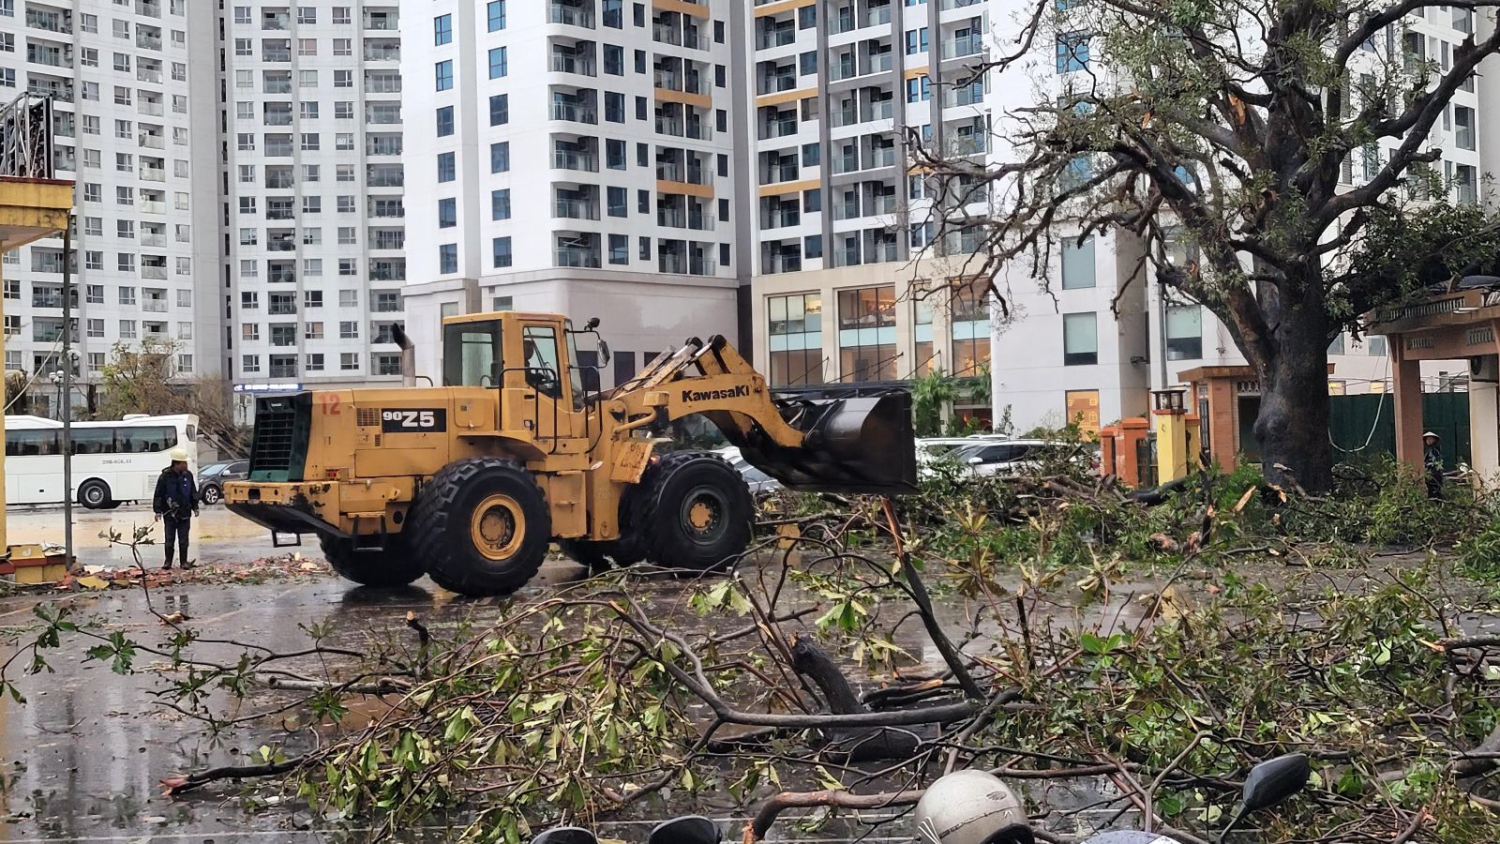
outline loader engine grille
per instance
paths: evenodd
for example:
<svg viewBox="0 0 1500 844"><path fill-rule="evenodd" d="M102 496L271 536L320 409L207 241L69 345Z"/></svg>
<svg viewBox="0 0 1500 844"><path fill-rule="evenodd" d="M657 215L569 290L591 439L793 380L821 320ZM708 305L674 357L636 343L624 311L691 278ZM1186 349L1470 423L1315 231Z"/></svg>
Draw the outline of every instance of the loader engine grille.
<svg viewBox="0 0 1500 844"><path fill-rule="evenodd" d="M311 417L311 393L300 393L287 396L263 397L258 400L252 444L249 481L283 482L301 480L306 459Z"/></svg>

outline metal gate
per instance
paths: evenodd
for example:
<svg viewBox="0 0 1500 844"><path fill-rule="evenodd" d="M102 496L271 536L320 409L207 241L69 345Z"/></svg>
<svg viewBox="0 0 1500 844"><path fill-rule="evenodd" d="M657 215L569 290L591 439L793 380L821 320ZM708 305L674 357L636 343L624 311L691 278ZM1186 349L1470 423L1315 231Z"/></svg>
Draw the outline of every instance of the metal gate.
<svg viewBox="0 0 1500 844"><path fill-rule="evenodd" d="M1138 471L1136 486L1140 488L1156 487L1158 480L1156 437L1152 434L1138 440L1136 444L1136 463Z"/></svg>

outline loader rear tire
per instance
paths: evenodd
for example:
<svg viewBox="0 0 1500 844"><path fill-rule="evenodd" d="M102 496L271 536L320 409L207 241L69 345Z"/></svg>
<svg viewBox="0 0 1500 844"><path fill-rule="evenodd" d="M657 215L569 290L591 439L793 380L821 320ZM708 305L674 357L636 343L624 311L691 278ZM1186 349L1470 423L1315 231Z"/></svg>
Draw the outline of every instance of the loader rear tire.
<svg viewBox="0 0 1500 844"><path fill-rule="evenodd" d="M741 475L724 460L711 453L678 452L667 455L648 469L632 500L632 525L648 560L661 567L713 572L731 564L745 551L751 539L755 504Z"/></svg>
<svg viewBox="0 0 1500 844"><path fill-rule="evenodd" d="M502 596L516 592L534 577L544 560L551 538L550 511L541 488L521 464L510 460L490 457L458 460L438 471L417 501L412 531L414 542L427 556L428 575L441 587L469 597Z"/></svg>
<svg viewBox="0 0 1500 844"><path fill-rule="evenodd" d="M398 538L395 548L384 551L354 551L350 540L321 536L319 540L325 558L336 573L346 579L365 586L380 588L403 587L419 579L426 573L420 557L414 553Z"/></svg>

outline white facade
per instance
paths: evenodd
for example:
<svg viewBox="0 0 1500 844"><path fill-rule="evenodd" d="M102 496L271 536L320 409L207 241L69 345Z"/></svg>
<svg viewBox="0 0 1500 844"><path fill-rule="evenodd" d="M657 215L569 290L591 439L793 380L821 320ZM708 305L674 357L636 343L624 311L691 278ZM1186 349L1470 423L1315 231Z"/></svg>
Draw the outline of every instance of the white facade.
<svg viewBox="0 0 1500 844"><path fill-rule="evenodd" d="M185 376L219 371L218 337L211 316L217 293L214 155L216 138L210 73L191 78L190 69L212 60L214 14L209 4L191 4L186 0L68 0L64 2L0 3L0 99L8 100L24 92L54 96L57 177L77 181L75 249L79 259L74 273L77 365L83 384L97 382L115 343L136 345L149 338L176 343L175 370ZM47 409L55 397L46 377L60 368L63 266L62 239L53 237L5 255L5 369L38 376L32 399Z"/></svg>
<svg viewBox="0 0 1500 844"><path fill-rule="evenodd" d="M653 355L692 336L735 335L739 253L734 176L735 126L731 72L735 2L580 0L561 2L405 0L403 10L408 232L411 286L406 294L421 373L438 374L437 328L440 315L502 309L563 312L579 322L596 315L615 354L612 372L600 373L604 386L628 376Z"/></svg>
<svg viewBox="0 0 1500 844"><path fill-rule="evenodd" d="M405 229L400 11L396 3L307 0L284 6L241 1L222 7L223 45L223 188L223 312L221 356L236 385L299 384L321 388L399 382L399 352L391 336L392 326L404 321L401 293L407 278Z"/></svg>

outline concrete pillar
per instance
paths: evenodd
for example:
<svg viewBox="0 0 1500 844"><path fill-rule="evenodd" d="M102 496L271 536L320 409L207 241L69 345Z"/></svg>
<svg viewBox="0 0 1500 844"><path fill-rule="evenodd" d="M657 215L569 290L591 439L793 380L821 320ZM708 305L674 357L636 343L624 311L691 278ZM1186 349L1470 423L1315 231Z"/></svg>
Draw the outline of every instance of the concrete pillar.
<svg viewBox="0 0 1500 844"><path fill-rule="evenodd" d="M1469 412L1472 464L1472 468L1486 484L1495 481L1500 471L1500 404L1500 383L1471 381L1469 387Z"/></svg>
<svg viewBox="0 0 1500 844"><path fill-rule="evenodd" d="M1394 389L1394 407L1397 459L1421 470L1423 465L1423 447L1421 437L1423 430L1423 412L1420 361L1404 359L1402 335L1391 335L1389 341L1392 358Z"/></svg>

